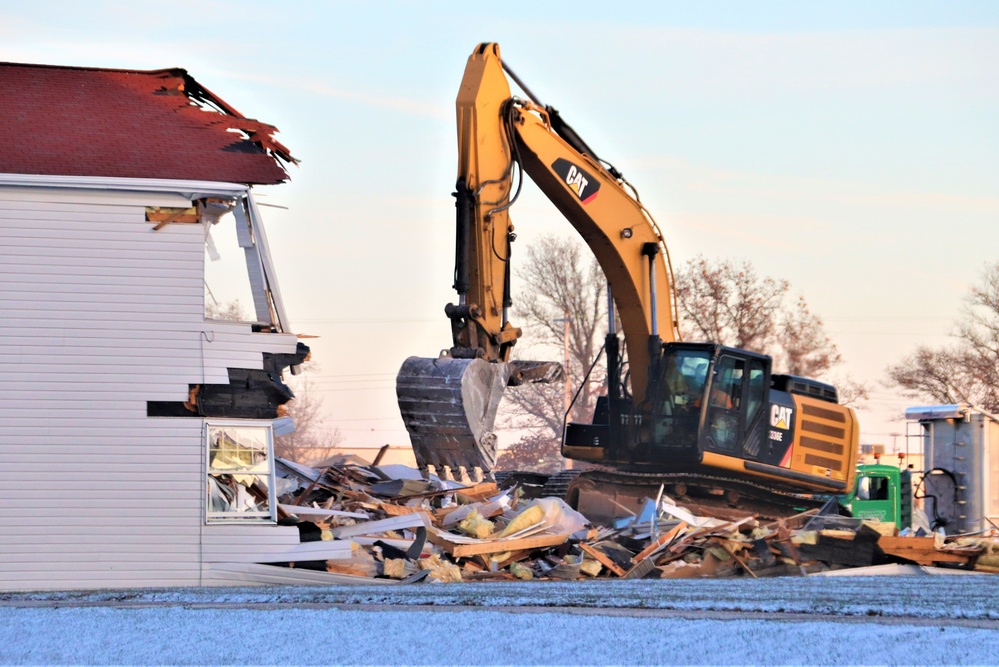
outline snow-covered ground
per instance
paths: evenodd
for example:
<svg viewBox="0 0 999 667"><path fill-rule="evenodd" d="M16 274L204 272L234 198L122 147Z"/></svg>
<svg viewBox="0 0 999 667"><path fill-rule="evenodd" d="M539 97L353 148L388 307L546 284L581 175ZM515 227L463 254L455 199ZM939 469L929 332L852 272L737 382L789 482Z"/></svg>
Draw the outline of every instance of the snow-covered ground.
<svg viewBox="0 0 999 667"><path fill-rule="evenodd" d="M0 594L0 662L7 664L189 664L566 665L667 664L718 665L999 664L999 576L948 575L944 576L820 577L750 580L538 582L377 587L196 589L149 591Z"/></svg>

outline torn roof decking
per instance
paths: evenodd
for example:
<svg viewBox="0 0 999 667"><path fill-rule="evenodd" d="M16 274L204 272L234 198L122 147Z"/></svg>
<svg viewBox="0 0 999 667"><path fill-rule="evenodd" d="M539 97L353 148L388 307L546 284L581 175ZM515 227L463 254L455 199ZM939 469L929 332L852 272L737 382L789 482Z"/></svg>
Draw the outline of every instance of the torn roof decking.
<svg viewBox="0 0 999 667"><path fill-rule="evenodd" d="M0 173L71 176L123 177L192 180L255 184L276 184L288 179L282 163L296 162L287 149L275 140L276 127L245 117L201 85L182 68L143 71L0 63Z"/></svg>

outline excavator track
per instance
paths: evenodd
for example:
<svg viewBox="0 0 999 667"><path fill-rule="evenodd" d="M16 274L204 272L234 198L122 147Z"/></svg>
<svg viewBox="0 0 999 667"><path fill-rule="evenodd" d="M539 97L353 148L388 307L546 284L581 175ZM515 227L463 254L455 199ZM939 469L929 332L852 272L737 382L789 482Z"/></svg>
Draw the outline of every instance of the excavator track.
<svg viewBox="0 0 999 667"><path fill-rule="evenodd" d="M827 497L786 492L749 481L730 477L687 473L652 473L618 472L598 469L581 472L569 485L566 500L590 519L596 521L608 521L632 514L638 514L647 499L655 497L661 484L667 495L696 514L702 514L724 519L741 517L750 514L769 520L785 518L809 509L820 508L828 501Z"/></svg>

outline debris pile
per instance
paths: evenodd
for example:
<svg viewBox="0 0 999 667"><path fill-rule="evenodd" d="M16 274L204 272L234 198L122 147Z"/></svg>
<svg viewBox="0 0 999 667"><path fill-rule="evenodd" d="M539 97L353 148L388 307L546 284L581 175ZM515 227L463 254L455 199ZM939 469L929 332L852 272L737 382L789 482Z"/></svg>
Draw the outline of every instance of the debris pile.
<svg viewBox="0 0 999 667"><path fill-rule="evenodd" d="M349 559L286 563L290 567L316 569L365 580L376 578L403 582L432 581L443 582L540 579L567 580L600 577L623 578L672 578L794 575L891 563L910 563L999 572L999 537L899 536L894 524L872 523L814 509L782 520L767 521L750 514L736 519L697 515L680 502L661 495L658 502L649 499L642 514L604 526L596 526L557 497L528 498L518 485L501 489L494 481L467 485L434 477L424 478L417 470L399 465L333 464L312 468L279 458L278 506L281 523L298 526L302 541L349 540Z"/></svg>

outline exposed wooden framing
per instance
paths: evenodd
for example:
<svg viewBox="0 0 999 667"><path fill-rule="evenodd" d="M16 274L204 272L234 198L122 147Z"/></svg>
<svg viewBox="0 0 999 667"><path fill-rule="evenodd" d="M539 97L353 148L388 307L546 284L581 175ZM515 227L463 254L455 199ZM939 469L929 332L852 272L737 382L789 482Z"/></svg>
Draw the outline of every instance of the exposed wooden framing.
<svg viewBox="0 0 999 667"><path fill-rule="evenodd" d="M196 207L190 207L184 208L172 207L147 206L145 210L146 221L159 223L153 227L153 231L157 231L169 224L174 223L200 223L201 217Z"/></svg>

